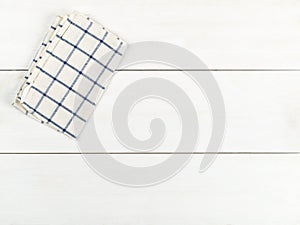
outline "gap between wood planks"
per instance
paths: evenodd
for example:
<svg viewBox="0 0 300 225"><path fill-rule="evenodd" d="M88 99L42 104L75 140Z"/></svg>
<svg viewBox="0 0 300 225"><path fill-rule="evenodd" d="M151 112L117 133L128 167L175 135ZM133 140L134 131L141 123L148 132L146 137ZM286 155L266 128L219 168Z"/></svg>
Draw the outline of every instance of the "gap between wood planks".
<svg viewBox="0 0 300 225"><path fill-rule="evenodd" d="M265 68L257 69L240 69L242 68L234 69L224 69L220 68L210 69L153 69L149 68L147 69L116 69L117 72L124 71L140 72L143 71L201 71L220 71L227 72L225 71L234 72L293 72L300 71L300 69L292 69L288 68L284 69L269 69ZM26 72L29 70L25 68L17 68L15 69L0 69L0 72Z"/></svg>
<svg viewBox="0 0 300 225"><path fill-rule="evenodd" d="M78 152L0 152L0 155L81 155L90 154L90 155L94 154L98 155L100 154L121 155L161 155L182 154L203 155L211 154L222 155L296 155L300 154L300 152L84 152L86 153Z"/></svg>

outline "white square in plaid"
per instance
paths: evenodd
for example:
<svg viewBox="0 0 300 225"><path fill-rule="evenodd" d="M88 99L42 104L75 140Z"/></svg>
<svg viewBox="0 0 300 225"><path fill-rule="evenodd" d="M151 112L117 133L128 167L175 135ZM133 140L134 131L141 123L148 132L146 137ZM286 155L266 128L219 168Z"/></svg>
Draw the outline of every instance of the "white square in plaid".
<svg viewBox="0 0 300 225"><path fill-rule="evenodd" d="M47 95L53 99L57 102L60 103L68 91L68 87L67 89L66 87L61 85L60 83L54 82L53 83L48 90Z"/></svg>
<svg viewBox="0 0 300 225"><path fill-rule="evenodd" d="M76 49L70 57L68 61L69 67L76 71L82 71L82 69L85 64L89 58L89 56L83 53L77 49Z"/></svg>
<svg viewBox="0 0 300 225"><path fill-rule="evenodd" d="M50 117L54 111L57 105L53 100L47 97L46 97L42 100L44 101L41 101L37 110L39 110L37 111L46 117L46 118L50 118ZM43 120L47 122L47 119L45 119ZM40 94L41 96L43 95L41 94Z"/></svg>
<svg viewBox="0 0 300 225"><path fill-rule="evenodd" d="M89 35L85 35L87 36L80 42L78 46L80 49L84 49L87 53L89 52L93 52L95 48L96 48L99 43L100 42L91 36ZM104 32L100 34L102 38L105 33Z"/></svg>
<svg viewBox="0 0 300 225"><path fill-rule="evenodd" d="M70 124L67 126L68 133L69 132L72 134L77 132L77 130L82 130L84 128L85 122L78 118L79 117L75 117L72 119L72 123L68 123Z"/></svg>
<svg viewBox="0 0 300 225"><path fill-rule="evenodd" d="M78 112L79 115L83 117L81 118L83 118L87 119L94 109L94 107L89 103L85 101L83 101L81 105L77 108Z"/></svg>
<svg viewBox="0 0 300 225"><path fill-rule="evenodd" d="M98 98L105 90L100 87L95 85L91 90L89 94L89 99L94 99L92 100L96 103L98 102Z"/></svg>
<svg viewBox="0 0 300 225"><path fill-rule="evenodd" d="M89 98L89 95L88 94L93 87L93 86L97 86L98 85L94 85L94 81L85 77L81 77L80 82L76 83L76 88L80 94L81 94L86 97L91 101L94 102L94 99Z"/></svg>
<svg viewBox="0 0 300 225"><path fill-rule="evenodd" d="M112 73L107 70L104 70L100 77L98 81L100 83L104 86L106 87L108 84L111 78L112 78L111 74Z"/></svg>
<svg viewBox="0 0 300 225"><path fill-rule="evenodd" d="M104 66L94 61L93 65L92 66L88 66L84 68L83 73L88 76L91 80L96 81L97 78L100 74L102 70L105 70Z"/></svg>
<svg viewBox="0 0 300 225"><path fill-rule="evenodd" d="M53 80L50 77L46 76L42 75L44 74L40 74L35 80L33 84L34 87L38 87L40 91L44 93L47 89Z"/></svg>
<svg viewBox="0 0 300 225"><path fill-rule="evenodd" d="M56 74L58 74L60 69L62 65L60 61L59 61L53 57L49 57L47 60L47 63L41 66L43 69L43 70L47 71L47 73L55 75ZM42 73L39 69L39 76L47 77L52 80L53 80L52 78L45 73Z"/></svg>
<svg viewBox="0 0 300 225"><path fill-rule="evenodd" d="M97 59L101 59L101 64L102 62L105 66L106 65L110 58L114 55L119 55L115 53L116 48L113 48L112 50L112 46L103 44L103 45L100 46L95 53L94 56Z"/></svg>
<svg viewBox="0 0 300 225"><path fill-rule="evenodd" d="M72 21L72 19L68 19L66 23L70 26L65 33L61 35L59 35L55 36L64 42L64 43L68 42L71 45L75 45L78 41L84 32L84 30L86 30L90 23L90 21L85 19L85 20L80 22L78 19L78 17L75 17ZM80 30L75 26L70 23L70 20L73 22L79 24L82 28L82 30Z"/></svg>
<svg viewBox="0 0 300 225"><path fill-rule="evenodd" d="M60 106L52 118L53 121L55 121L55 123L59 124L59 127L60 125L61 129L64 129L67 125L68 121L69 121L73 114L67 110L61 107Z"/></svg>
<svg viewBox="0 0 300 225"><path fill-rule="evenodd" d="M54 53L53 54L58 57L56 60L59 61L59 59L66 61L68 57L71 53L73 51L74 47L64 42L59 40L57 45L56 46L52 51L48 50L49 51L45 50L49 53L48 54Z"/></svg>
<svg viewBox="0 0 300 225"><path fill-rule="evenodd" d="M78 97L78 95L76 93L69 91L64 100L64 105L69 108L72 109L72 112L76 113L76 110L79 106L82 101L85 101L84 98ZM93 104L88 103L91 105Z"/></svg>
<svg viewBox="0 0 300 225"><path fill-rule="evenodd" d="M69 86L71 86L75 81L75 80L78 76L78 72L73 69L72 68L68 66L64 66L61 72L61 74L67 74L67 76L63 76L59 75L58 78L61 82L68 85ZM68 89L67 86L66 89Z"/></svg>
<svg viewBox="0 0 300 225"><path fill-rule="evenodd" d="M31 65L22 85L17 95L14 105L23 112L54 129L65 134L70 137L77 138L83 129L86 122L94 111L99 94L103 92L114 71L119 63L126 49L126 43L117 36L106 29L95 21L84 15L75 13L66 16L57 18L54 24L52 25Z"/></svg>

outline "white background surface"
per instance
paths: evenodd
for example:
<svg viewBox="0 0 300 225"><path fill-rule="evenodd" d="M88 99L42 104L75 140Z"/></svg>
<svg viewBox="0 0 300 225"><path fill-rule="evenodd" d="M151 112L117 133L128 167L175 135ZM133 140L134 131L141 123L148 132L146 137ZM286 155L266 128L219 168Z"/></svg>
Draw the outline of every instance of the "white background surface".
<svg viewBox="0 0 300 225"><path fill-rule="evenodd" d="M290 0L218 1L214 0L184 1L123 1L119 0L103 1L55 0L48 2L33 0L24 1L10 0L0 0L0 15L2 31L0 37L0 115L0 153L9 153L0 155L0 224L73 224L159 224L235 225L250 224L294 225L300 223L300 157L297 153L300 147L300 93L299 89L300 71L284 71L288 69L300 69L300 2ZM212 69L221 69L213 72L223 94L227 113L227 130L222 151L217 160L206 173L198 173L202 155L196 154L187 167L171 180L157 186L139 189L118 186L100 178L87 166L78 151L74 142L26 117L10 106L24 73L11 70L26 69L49 26L57 14L63 14L74 10L86 12L130 43L147 40L165 41L182 46L194 52ZM123 71L117 74L103 100L97 121L108 119L110 99L115 96L127 81L153 75L167 77L182 76L181 72ZM166 156L158 154L146 155L128 155L124 150L115 148L111 151L125 152L117 157L128 162L152 161ZM203 127L210 127L207 121L208 111L203 107L198 113L203 122ZM147 112L139 110L136 115L142 121L147 119ZM139 136L147 135L144 129L136 127ZM146 65L142 68L155 69L155 65ZM75 153L71 154L44 154L40 153ZM98 129L110 130L108 125ZM193 89L187 81L186 87ZM198 94L194 93L194 99L198 99ZM205 151L199 147L198 153ZM247 69L253 71L239 71Z"/></svg>

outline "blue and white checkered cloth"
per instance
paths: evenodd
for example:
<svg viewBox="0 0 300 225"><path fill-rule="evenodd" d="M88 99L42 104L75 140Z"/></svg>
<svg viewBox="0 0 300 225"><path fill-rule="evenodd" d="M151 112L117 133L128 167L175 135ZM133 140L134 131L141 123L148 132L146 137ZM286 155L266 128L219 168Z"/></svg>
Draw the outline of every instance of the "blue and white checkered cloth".
<svg viewBox="0 0 300 225"><path fill-rule="evenodd" d="M126 49L126 43L117 36L87 16L77 13L73 13L62 17L58 17L47 34L31 65L22 85L15 100L14 105L23 112L35 119L73 138L77 138L83 129L85 124L93 112L100 95L108 84Z"/></svg>

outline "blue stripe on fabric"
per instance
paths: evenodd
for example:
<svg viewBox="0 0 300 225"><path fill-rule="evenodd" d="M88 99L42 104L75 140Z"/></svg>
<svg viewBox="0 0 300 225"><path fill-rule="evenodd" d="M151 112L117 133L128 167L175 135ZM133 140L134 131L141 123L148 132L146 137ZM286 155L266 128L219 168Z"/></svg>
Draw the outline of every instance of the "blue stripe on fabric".
<svg viewBox="0 0 300 225"><path fill-rule="evenodd" d="M53 79L49 86L47 88L45 92L48 93L50 89L54 83L56 79ZM57 78L61 72L65 65L64 63L60 68L56 75L55 74L55 78ZM74 47L69 54L66 60L66 61L69 60L73 53L74 53L75 49ZM40 99L35 107L35 109L37 109L41 103L44 97L42 95L41 99ZM78 39L80 40L78 40L76 45L78 45L82 40L85 35L85 33ZM90 23L87 29L88 29L92 26L92 22L90 22Z"/></svg>
<svg viewBox="0 0 300 225"><path fill-rule="evenodd" d="M67 21L79 29L85 32L95 39L99 41L101 41L101 39L100 39L96 36L83 28L74 22L72 21L68 18ZM121 56L122 56L122 52L121 54L118 50L120 49L115 49L111 46L105 42L104 41L104 45L105 45L110 49L112 50L117 54Z"/></svg>
<svg viewBox="0 0 300 225"><path fill-rule="evenodd" d="M56 81L68 89L69 89L76 94L82 98L86 101L95 106L96 104L88 99L84 96L72 88L71 88L67 85L58 79L47 72L43 69L38 66L36 68L40 70L41 72L45 74L51 78L55 81Z"/></svg>
<svg viewBox="0 0 300 225"><path fill-rule="evenodd" d="M34 86L30 87L32 88L36 91L48 98L48 99L52 101L67 111L73 115L77 117L84 122L86 122L86 120L71 110L65 106L63 105L59 102L54 99L50 96L46 94L47 93L41 91L41 90ZM52 119L51 116L50 119Z"/></svg>
<svg viewBox="0 0 300 225"><path fill-rule="evenodd" d="M75 71L89 80L96 85L103 89L105 89L105 87L101 85L92 79L87 75L85 74L80 70L79 70L66 61L65 61L53 53L47 50L46 49L46 53L50 54L52 56L58 60L59 61L68 66Z"/></svg>
<svg viewBox="0 0 300 225"><path fill-rule="evenodd" d="M84 71L84 70L90 61L91 59L91 57L89 57L83 66L79 72L78 70L78 74L72 83L70 87L73 88L76 83L78 80L80 76L80 75L84 74L81 72ZM99 48L100 47L102 42L99 42L94 50L91 54L91 56L93 56ZM69 93L69 89L66 94L63 97L60 103L60 105L64 102ZM59 107L58 105L50 117L51 120L57 111L58 111ZM103 37L102 39L104 40L107 37L108 33L109 32L106 32ZM76 114L74 111L74 115L77 115L78 111ZM98 82L94 82L92 83L96 83Z"/></svg>
<svg viewBox="0 0 300 225"><path fill-rule="evenodd" d="M30 108L32 110L36 113L42 117L50 123L51 123L60 129L65 133L66 133L71 136L71 137L76 138L76 136L65 129L58 124L51 120L41 113L31 106L25 102L23 102L23 104Z"/></svg>
<svg viewBox="0 0 300 225"><path fill-rule="evenodd" d="M108 66L111 62L113 58L116 54L116 51L114 51L112 55L106 64ZM73 116L68 122L66 126L65 125L65 129L69 129L67 128L69 127L71 123L74 118ZM105 69L104 67L101 72L98 76L96 80L97 81L98 81L103 73L104 73ZM83 105L84 101L83 100L75 112L76 113L78 113L80 109ZM84 97L88 98L89 95L92 91L94 87L94 84L90 89L86 96ZM121 47L123 43L121 42L118 47L117 49L119 50Z"/></svg>
<svg viewBox="0 0 300 225"><path fill-rule="evenodd" d="M86 55L95 61L103 67L106 67L105 64L104 64L100 61L94 57L89 54L85 51L77 46L76 46L67 40L62 37L58 35L55 36L58 37L60 39L73 47L74 47L84 54ZM111 72L113 72L113 70L107 67L106 69L110 71Z"/></svg>

